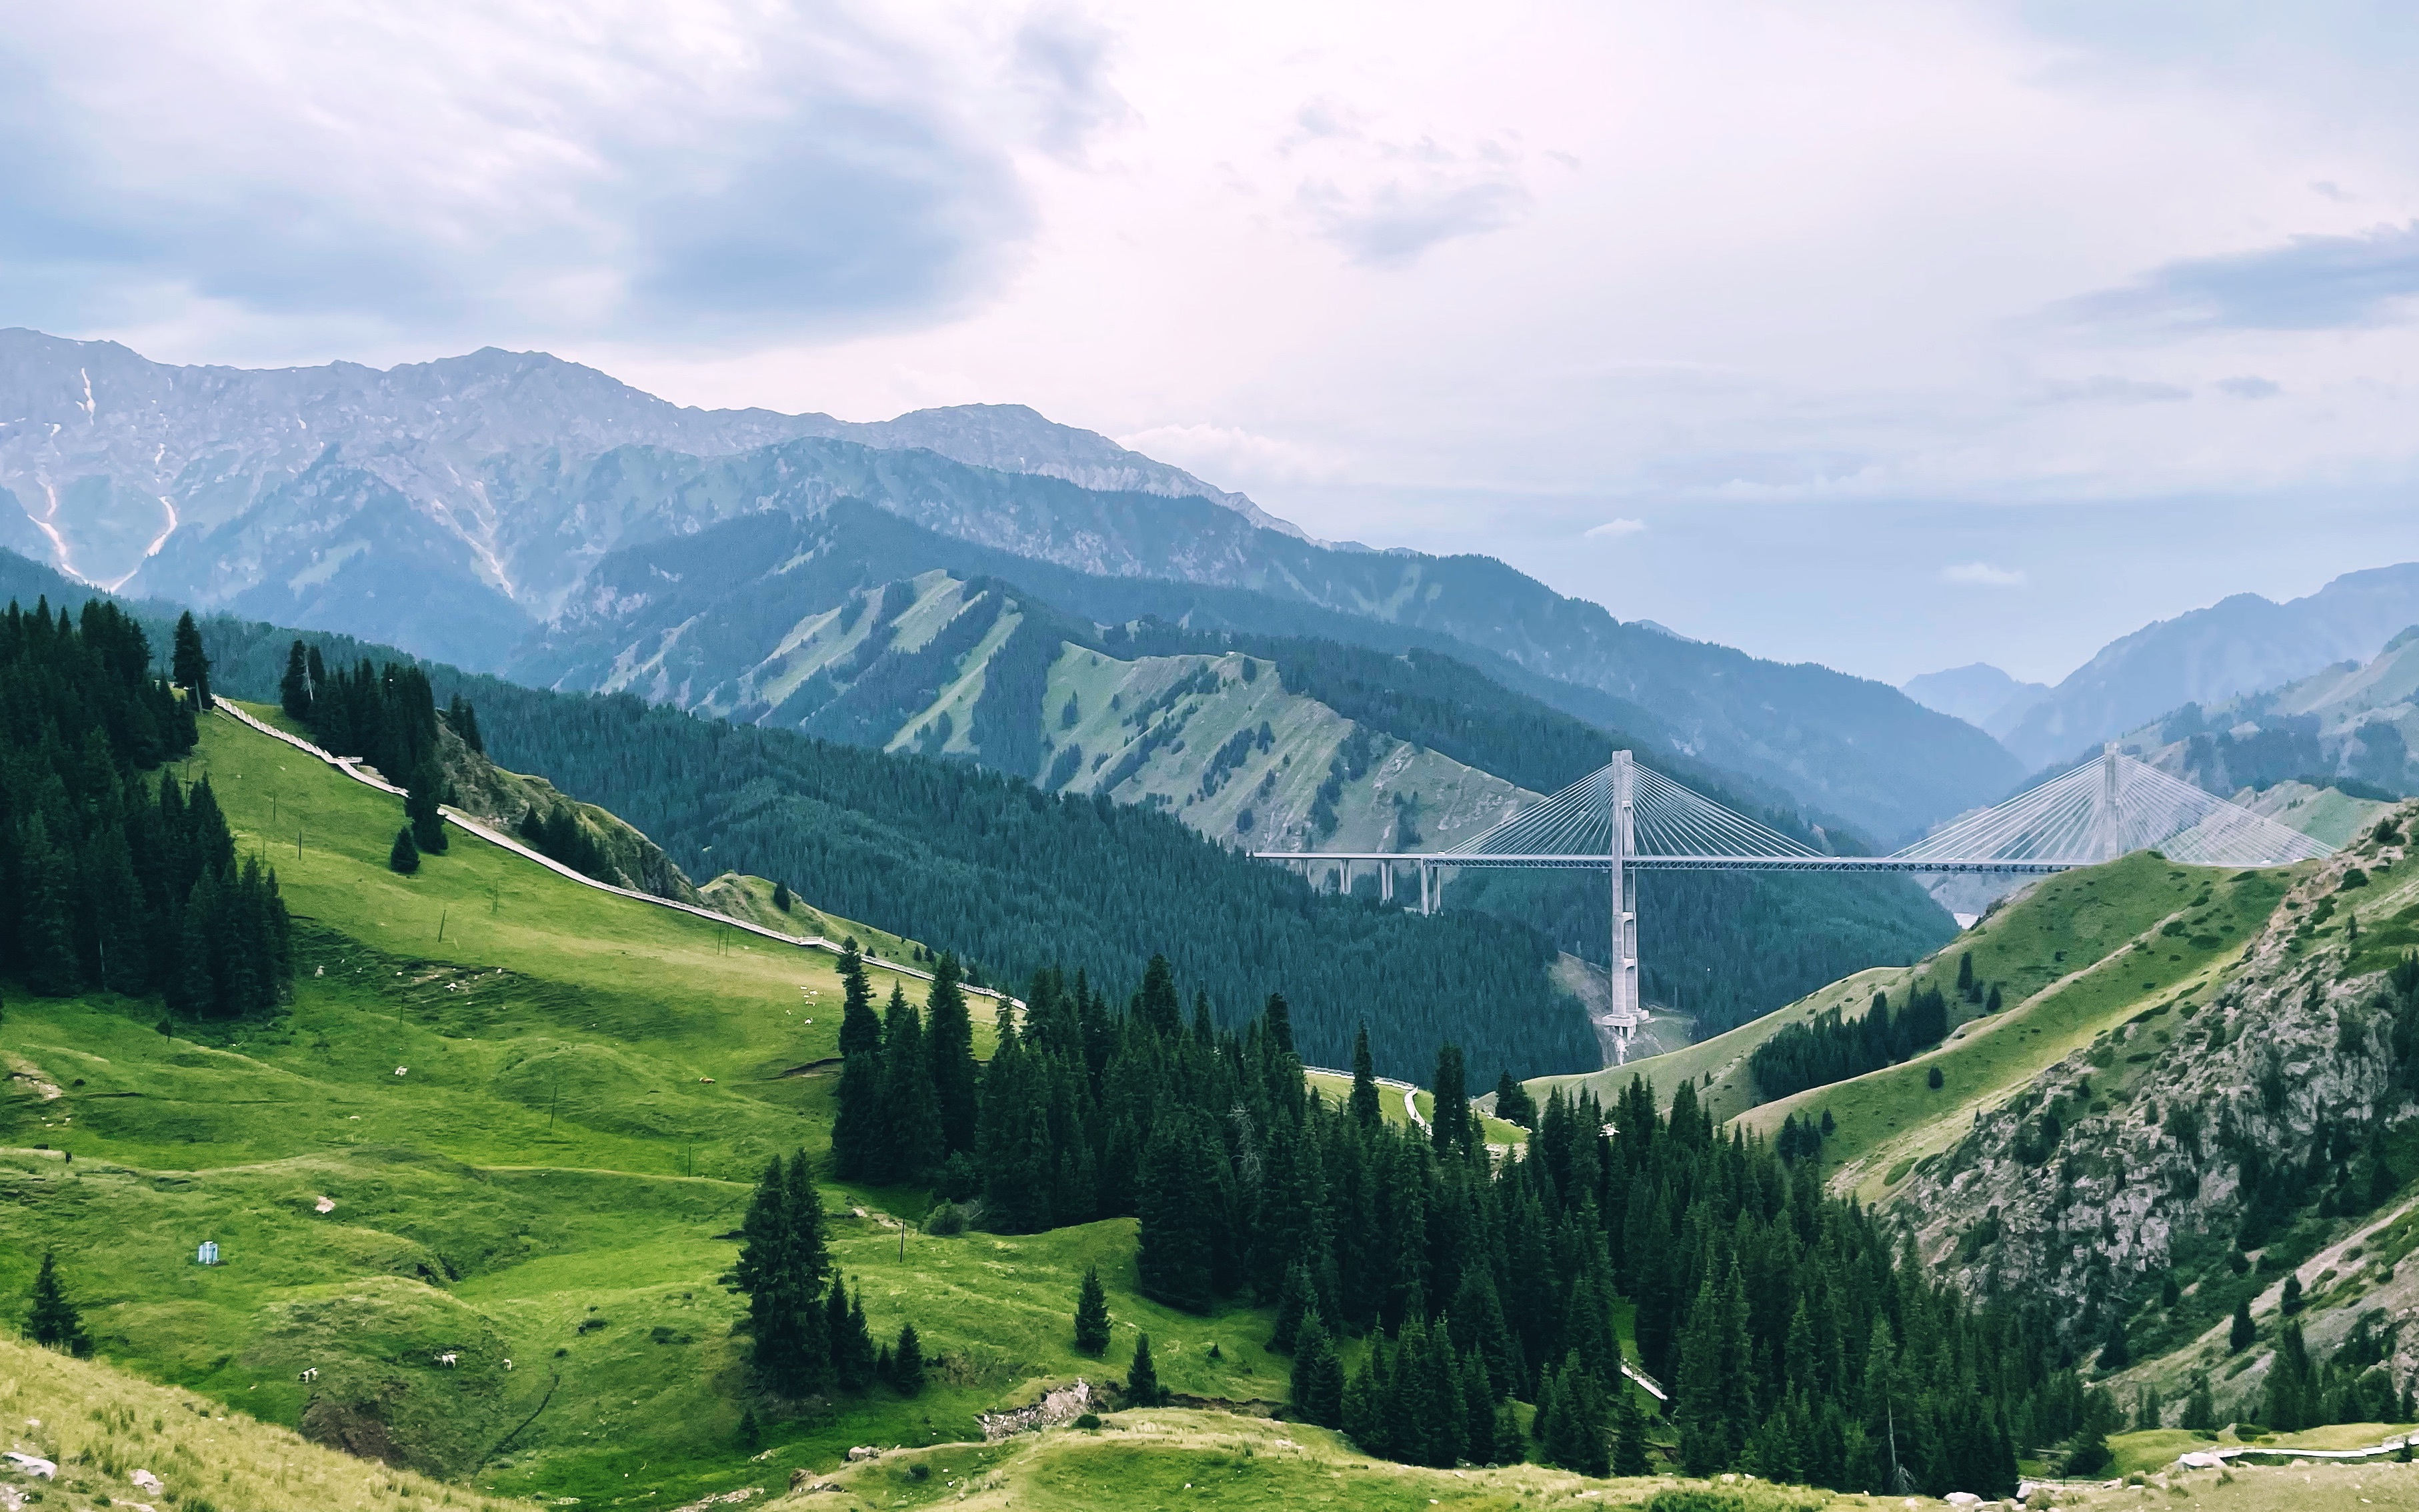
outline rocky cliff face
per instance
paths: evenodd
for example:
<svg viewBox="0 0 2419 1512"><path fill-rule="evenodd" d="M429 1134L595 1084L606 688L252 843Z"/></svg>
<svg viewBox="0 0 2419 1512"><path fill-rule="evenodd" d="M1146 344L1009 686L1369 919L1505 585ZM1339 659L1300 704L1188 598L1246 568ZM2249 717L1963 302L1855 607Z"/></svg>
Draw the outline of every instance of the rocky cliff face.
<svg viewBox="0 0 2419 1512"><path fill-rule="evenodd" d="M2163 1370L2206 1369L2224 1378L2230 1358L2242 1361L2221 1400L2258 1381L2259 1351L2233 1355L2222 1343L2235 1301L2251 1298L2263 1323L2272 1319L2289 1273L2313 1295L2306 1319L2314 1356L2340 1342L2364 1317L2406 1315L2419 1288L2419 1266L2396 1280L2392 1250L2373 1238L2399 1211L2405 1155L2376 1166L2414 1121L2411 1028L2419 1014L2387 975L2419 933L2419 863L2372 831L2296 883L2234 967L2213 984L2158 1003L2054 1068L2023 1093L1981 1114L1962 1142L1918 1167L1889 1200L1926 1255L1974 1294L2006 1294L2045 1304L2088 1363L2124 1319L2134 1359L2172 1354ZM2399 1381L2419 1368L2419 1335L2399 1339L2392 1365ZM2419 805L2396 814L2405 836L2419 818Z"/></svg>

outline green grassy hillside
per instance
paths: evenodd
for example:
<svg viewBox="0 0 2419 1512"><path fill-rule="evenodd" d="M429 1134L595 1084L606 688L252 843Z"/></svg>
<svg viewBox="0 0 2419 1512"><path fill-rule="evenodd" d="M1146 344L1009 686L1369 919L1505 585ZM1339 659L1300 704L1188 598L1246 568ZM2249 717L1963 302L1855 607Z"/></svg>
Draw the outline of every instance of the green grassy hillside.
<svg viewBox="0 0 2419 1512"><path fill-rule="evenodd" d="M1683 1083L1695 1083L1700 1103L1709 1108L1717 1119L1727 1119L1755 1105L1757 1097L1747 1061L1757 1046L1790 1024L1806 1022L1829 1010L1861 1011L1875 992L1897 987L1908 974L1905 968L1877 967L1852 975L1746 1025L1675 1051L1634 1059L1625 1064L1584 1074L1535 1078L1525 1084L1540 1104L1555 1089L1571 1098L1590 1090L1608 1106L1633 1077L1645 1077L1656 1090L1659 1104L1668 1108L1676 1090Z"/></svg>
<svg viewBox="0 0 2419 1512"><path fill-rule="evenodd" d="M1872 1201L1918 1162L1944 1148L1971 1123L1976 1109L2018 1092L2043 1070L2131 1020L2152 1018L2211 991L2277 903L2298 870L2239 872L2173 865L2146 851L2107 864L2048 877L1919 965L1873 982L1902 1005L1907 990L1938 987L1952 997L1953 1028L1943 1044L1896 1066L1751 1108L1741 1116L1747 1127L1770 1134L1791 1115L1832 1114L1840 1130L1826 1150L1841 1183ZM2005 1008L1986 1017L1954 996L1959 956L1969 953L1978 983L2000 985ZM1928 1086L1935 1067L1944 1085Z"/></svg>
<svg viewBox="0 0 2419 1512"><path fill-rule="evenodd" d="M1441 847L1479 833L1536 796L1508 781L1409 742L1372 733L1358 759L1345 748L1358 726L1321 702L1287 691L1273 664L1242 656L1150 656L1123 660L1071 644L1053 666L1044 704L1058 752L1073 748L1084 753L1068 791L1108 791L1120 801L1157 804L1210 837L1257 848L1414 850ZM1322 833L1313 810L1333 770L1337 779L1329 798L1335 827ZM1265 747L1256 739L1264 725L1271 734Z"/></svg>
<svg viewBox="0 0 2419 1512"><path fill-rule="evenodd" d="M162 1500L185 1512L290 1507L336 1512L523 1512L533 1504L474 1494L411 1472L377 1466L303 1440L289 1428L261 1423L206 1396L146 1381L97 1361L76 1359L0 1337L0 1446L54 1461L59 1473L47 1480L0 1471L0 1485L52 1512L143 1505ZM162 1492L150 1492L131 1477L144 1471L161 1482Z"/></svg>
<svg viewBox="0 0 2419 1512"><path fill-rule="evenodd" d="M620 1497L653 1490L660 1506L761 1473L732 1448L744 1383L734 1299L718 1287L749 1182L774 1151L825 1147L840 991L830 958L586 887L456 831L451 851L404 879L384 867L399 804L222 717L208 721L190 776L208 774L244 848L268 845L299 925L296 1000L280 1019L162 1037L157 1005L106 997L10 1001L0 1041L13 1076L0 1110L0 1294L22 1296L40 1251L54 1248L102 1351L134 1370L332 1442L391 1444L399 1462L515 1493ZM877 1334L912 1319L940 1359L932 1390L912 1403L877 1392L858 1407L769 1428L777 1463L829 1464L850 1442L931 1443L970 1435L974 1412L1029 1393L1031 1381L1104 1370L1072 1352L1065 1320L1085 1265L1101 1265L1121 1333L1105 1370L1119 1373L1135 1327L1151 1331L1163 1378L1176 1391L1242 1400L1280 1390L1256 1314L1184 1319L1132 1295L1132 1223L1113 1222L1024 1239L907 1237L884 1213L919 1214L920 1196L835 1189L835 1256L861 1286ZM201 1240L222 1245L221 1266L193 1263Z"/></svg>

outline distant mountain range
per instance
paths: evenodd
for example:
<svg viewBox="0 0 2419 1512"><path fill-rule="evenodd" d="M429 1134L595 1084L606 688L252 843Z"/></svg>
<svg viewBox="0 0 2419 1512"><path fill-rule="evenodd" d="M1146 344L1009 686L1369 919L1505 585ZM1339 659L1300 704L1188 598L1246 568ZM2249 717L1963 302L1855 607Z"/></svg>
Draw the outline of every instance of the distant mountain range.
<svg viewBox="0 0 2419 1512"><path fill-rule="evenodd" d="M2280 604L2248 593L2148 626L2113 641L2027 708L2004 732L1979 720L2030 769L2064 761L2189 703L2209 705L2285 684L2342 661L2367 662L2394 637L2419 621L2419 563L2347 573L2310 595ZM1962 672L1931 674L1933 678L1957 678Z"/></svg>
<svg viewBox="0 0 2419 1512"><path fill-rule="evenodd" d="M543 355L489 351L381 372L352 364L261 372L158 365L116 344L71 342L20 330L0 339L0 544L94 582L280 624L343 631L477 670L506 670L568 687L625 686L613 658L663 634L670 603L716 618L718 639L692 631L671 656L707 685L739 678L833 600L789 592L809 579L855 591L913 577L865 530L821 541L814 573L799 576L749 519L771 515L804 526L855 500L952 545L919 567L996 578L1071 618L1104 625L1148 613L1189 627L1317 636L1393 653L1432 649L1578 718L1731 774L1738 790L1780 794L1816 817L1888 841L2000 793L2021 769L1988 737L1880 684L1675 638L1554 592L1494 560L1324 546L1189 474L1014 406L927 410L870 426L762 410L704 411L672 406L589 369Z"/></svg>
<svg viewBox="0 0 2419 1512"><path fill-rule="evenodd" d="M2008 735L2032 708L2052 693L2046 684L2020 682L1995 666L1978 662L1964 667L1919 675L1900 686L1904 693L1924 706L1964 720L2000 739Z"/></svg>
<svg viewBox="0 0 2419 1512"><path fill-rule="evenodd" d="M2419 742L2419 625L2391 640L2378 656L2365 661L2346 660L2285 685L2207 706L2190 702L2124 735L2123 744L2169 769L2220 793L2300 781L2318 787L2334 786L2373 801L2419 795L2419 763L2412 758Z"/></svg>

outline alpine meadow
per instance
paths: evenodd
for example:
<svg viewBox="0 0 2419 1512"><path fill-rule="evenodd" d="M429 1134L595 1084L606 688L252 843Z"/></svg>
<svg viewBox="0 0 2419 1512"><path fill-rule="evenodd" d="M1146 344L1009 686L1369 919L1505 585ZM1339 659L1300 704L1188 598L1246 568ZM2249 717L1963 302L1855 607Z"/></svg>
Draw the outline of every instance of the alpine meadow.
<svg viewBox="0 0 2419 1512"><path fill-rule="evenodd" d="M1697 1512L2359 1512L2419 1504L2419 526L2405 418L2419 205L2400 39L2367 13L1586 7L716 4L362 4L290 21L131 0L131 10L33 9L0 34L0 1512L1087 1511Z"/></svg>

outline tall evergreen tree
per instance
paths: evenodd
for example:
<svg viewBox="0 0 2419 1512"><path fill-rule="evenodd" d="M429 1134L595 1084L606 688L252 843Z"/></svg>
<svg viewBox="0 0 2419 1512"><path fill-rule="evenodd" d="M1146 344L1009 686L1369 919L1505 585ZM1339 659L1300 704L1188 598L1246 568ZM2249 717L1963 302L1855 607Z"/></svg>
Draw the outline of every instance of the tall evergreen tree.
<svg viewBox="0 0 2419 1512"><path fill-rule="evenodd" d="M1533 1100L1522 1084L1514 1078L1508 1068L1501 1073L1496 1088L1495 1117L1526 1129L1533 1129L1536 1119L1536 1109Z"/></svg>
<svg viewBox="0 0 2419 1512"><path fill-rule="evenodd" d="M433 748L424 754L409 775L405 802L407 821L418 852L426 855L444 855L448 843L441 806L448 795L444 777Z"/></svg>
<svg viewBox="0 0 2419 1512"><path fill-rule="evenodd" d="M83 1328L79 1311L67 1296L57 1274L54 1254L45 1251L31 1290L31 1304L25 1325L27 1336L36 1344L82 1356L90 1353L91 1342Z"/></svg>
<svg viewBox="0 0 2419 1512"><path fill-rule="evenodd" d="M792 911L794 900L786 881L777 881L773 901L774 905L778 910L786 915Z"/></svg>
<svg viewBox="0 0 2419 1512"><path fill-rule="evenodd" d="M1147 1297L1184 1310L1206 1313L1213 1302L1211 1231L1217 1221L1198 1134L1180 1113L1169 1112L1155 1120L1138 1177L1138 1237L1136 1262L1141 1289Z"/></svg>
<svg viewBox="0 0 2419 1512"><path fill-rule="evenodd" d="M971 1019L962 987L962 966L954 952L943 952L928 992L926 1030L931 1065L930 1078L937 1100L945 1154L975 1149L978 1072L974 1056Z"/></svg>
<svg viewBox="0 0 2419 1512"><path fill-rule="evenodd" d="M1363 1023L1356 1031L1353 1059L1353 1085L1348 1104L1351 1115L1364 1129L1376 1127L1381 1118L1379 1089L1377 1086L1366 1025Z"/></svg>
<svg viewBox="0 0 2419 1512"><path fill-rule="evenodd" d="M1176 986L1172 967L1163 955L1154 953L1147 965L1143 982L1134 1006L1134 1015L1144 1026L1164 1039L1172 1039L1182 1031L1180 996Z"/></svg>
<svg viewBox="0 0 2419 1512"><path fill-rule="evenodd" d="M823 1290L827 1263L821 1202L803 1149L786 1164L776 1156L762 1177L741 1227L742 1250L725 1283L748 1296L752 1364L769 1389L787 1396L799 1396L824 1384L833 1357Z"/></svg>
<svg viewBox="0 0 2419 1512"><path fill-rule="evenodd" d="M839 972L844 990L839 1045L842 1058L831 1147L836 1175L844 1181L882 1180L890 1175L885 1116L886 1075L883 1057L884 1035L861 955L853 937L840 954Z"/></svg>
<svg viewBox="0 0 2419 1512"><path fill-rule="evenodd" d="M195 709L206 712L211 707L210 661L205 653L199 630L189 609L181 615L175 628L172 648L172 678L175 684L191 693Z"/></svg>
<svg viewBox="0 0 2419 1512"><path fill-rule="evenodd" d="M1271 993L1266 1002L1263 1018L1267 1032L1279 1053L1289 1056L1296 1054L1289 1005L1282 993Z"/></svg>
<svg viewBox="0 0 2419 1512"><path fill-rule="evenodd" d="M1296 1411L1303 1420L1331 1428L1343 1425L1344 1371L1339 1358L1319 1314L1315 1309L1304 1317L1296 1335L1294 1358L1290 1377L1290 1397Z"/></svg>
<svg viewBox="0 0 2419 1512"><path fill-rule="evenodd" d="M1620 1396L1615 1415L1615 1438L1610 1468L1611 1474L1627 1477L1641 1476L1650 1473L1645 1415L1636 1399L1636 1392L1625 1381L1615 1388Z"/></svg>
<svg viewBox="0 0 2419 1512"><path fill-rule="evenodd" d="M1474 1123L1469 1104L1465 1057L1459 1046L1446 1043L1439 1048L1431 1089L1434 1106L1431 1123L1431 1140L1440 1154L1468 1153L1475 1147Z"/></svg>
<svg viewBox="0 0 2419 1512"><path fill-rule="evenodd" d="M901 1396L912 1398L921 1394L926 1382L926 1375L919 1337L911 1322L903 1323L891 1357L890 1380L894 1389Z"/></svg>
<svg viewBox="0 0 2419 1512"><path fill-rule="evenodd" d="M470 752L483 756L486 753L474 707L457 693L453 698L446 713L446 723Z"/></svg>
<svg viewBox="0 0 2419 1512"><path fill-rule="evenodd" d="M946 1151L922 1021L895 981L884 1026L885 1077L883 1127L887 1136L879 1179L893 1182L917 1180L938 1169Z"/></svg>
<svg viewBox="0 0 2419 1512"><path fill-rule="evenodd" d="M388 861L391 870L401 874L409 875L416 872L420 866L420 850L413 838L410 826L407 825L398 830Z"/></svg>
<svg viewBox="0 0 2419 1512"><path fill-rule="evenodd" d="M1087 1265L1080 1288L1073 1319L1075 1348L1081 1352L1097 1357L1105 1351L1111 1341L1111 1320L1106 1303L1105 1292L1096 1267Z"/></svg>
<svg viewBox="0 0 2419 1512"><path fill-rule="evenodd" d="M2250 1309L2248 1298L2238 1303L2230 1323L2228 1340L2228 1352L2240 1352L2257 1340L2257 1330Z"/></svg>
<svg viewBox="0 0 2419 1512"><path fill-rule="evenodd" d="M293 642L280 686L282 709L290 718L308 724L311 716L312 687L305 644L298 639Z"/></svg>

